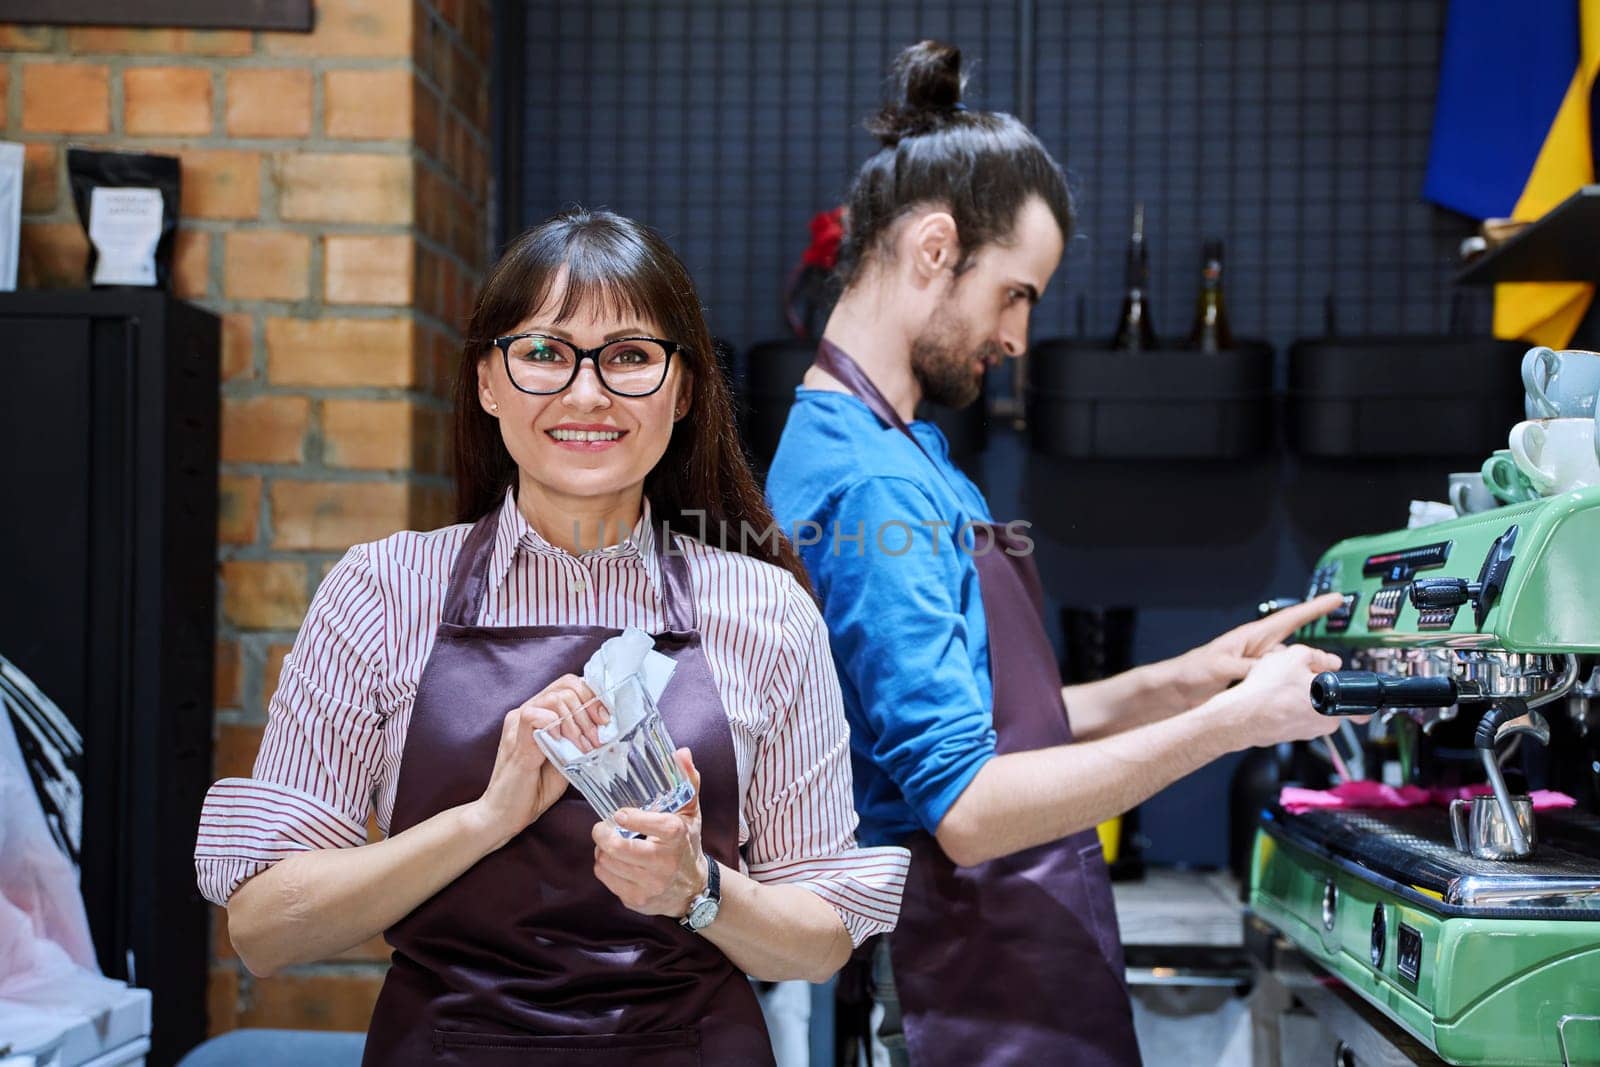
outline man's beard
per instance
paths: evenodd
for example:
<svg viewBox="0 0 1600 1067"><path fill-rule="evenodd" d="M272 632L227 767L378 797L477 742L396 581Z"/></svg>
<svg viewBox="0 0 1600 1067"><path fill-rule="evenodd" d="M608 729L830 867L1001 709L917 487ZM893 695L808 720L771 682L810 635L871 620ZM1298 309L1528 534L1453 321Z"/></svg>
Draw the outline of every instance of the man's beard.
<svg viewBox="0 0 1600 1067"><path fill-rule="evenodd" d="M936 314L928 323L928 328L913 341L911 349L911 370L925 400L948 408L963 409L978 400L982 393L983 377L974 372L973 365L978 360L988 361L998 350L991 342L975 348L965 332L949 319Z"/></svg>

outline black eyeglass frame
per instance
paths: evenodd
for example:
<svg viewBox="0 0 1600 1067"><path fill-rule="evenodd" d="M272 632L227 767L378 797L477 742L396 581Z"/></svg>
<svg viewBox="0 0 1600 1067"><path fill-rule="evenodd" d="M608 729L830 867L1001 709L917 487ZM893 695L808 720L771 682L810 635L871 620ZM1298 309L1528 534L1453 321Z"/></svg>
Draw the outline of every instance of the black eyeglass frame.
<svg viewBox="0 0 1600 1067"><path fill-rule="evenodd" d="M669 374L673 356L680 352L689 351L689 347L671 340L641 335L615 338L598 347L583 349L562 338L536 332L507 335L495 338L492 343L501 351L508 379L515 389L530 395L543 396L558 395L570 387L575 380L584 360L589 358L593 363L597 379L605 390L619 396L634 399L652 396L663 387ZM662 346L666 354L660 382L647 393L625 393L613 388L606 380L597 356L607 348L628 341L646 341ZM575 356L571 374L566 382L559 388L546 391L528 389L518 383L511 369L509 349L513 342L527 338L538 338L556 342L572 350Z"/></svg>

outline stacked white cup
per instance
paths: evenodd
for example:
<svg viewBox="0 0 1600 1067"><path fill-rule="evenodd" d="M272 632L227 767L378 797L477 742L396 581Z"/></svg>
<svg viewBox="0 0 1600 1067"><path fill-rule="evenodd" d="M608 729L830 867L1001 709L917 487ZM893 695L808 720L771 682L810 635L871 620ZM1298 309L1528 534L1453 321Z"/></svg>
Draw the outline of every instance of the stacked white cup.
<svg viewBox="0 0 1600 1067"><path fill-rule="evenodd" d="M1525 391L1526 420L1512 428L1508 442L1515 464L1544 497L1600 484L1600 414L1597 410L1597 399L1600 395L1600 353L1537 347L1526 353L1521 370Z"/></svg>

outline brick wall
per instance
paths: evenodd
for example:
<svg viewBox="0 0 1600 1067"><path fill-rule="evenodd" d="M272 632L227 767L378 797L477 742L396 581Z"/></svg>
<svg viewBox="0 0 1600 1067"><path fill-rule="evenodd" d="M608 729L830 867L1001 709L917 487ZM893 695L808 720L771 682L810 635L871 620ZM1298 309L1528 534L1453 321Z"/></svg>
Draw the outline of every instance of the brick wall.
<svg viewBox="0 0 1600 1067"><path fill-rule="evenodd" d="M313 34L0 26L0 138L27 144L21 287L84 286L87 247L70 198L64 156L68 144L178 155L183 169L182 215L175 260L175 291L219 314L224 322L219 579L221 586L216 696L216 776L249 774L280 664L319 579L350 544L406 528L427 528L449 522L446 397L472 290L487 260L489 0L318 0ZM224 914L218 909L209 1011L213 1033L244 1025L364 1029L387 957L379 940L338 961L258 982L244 971L228 946Z"/></svg>

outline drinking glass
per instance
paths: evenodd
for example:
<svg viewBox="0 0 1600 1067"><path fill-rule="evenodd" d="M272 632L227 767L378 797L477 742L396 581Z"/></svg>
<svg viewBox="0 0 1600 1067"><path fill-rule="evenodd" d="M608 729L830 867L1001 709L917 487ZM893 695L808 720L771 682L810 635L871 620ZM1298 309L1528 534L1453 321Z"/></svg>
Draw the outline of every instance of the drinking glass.
<svg viewBox="0 0 1600 1067"><path fill-rule="evenodd" d="M673 756L675 748L659 710L639 675L632 673L604 692L612 720L600 727L601 744L586 752L562 734L560 721L535 731L536 742L555 766L584 797L599 816L614 825L614 813L622 807L658 812L677 811L691 800L695 791ZM617 828L625 837L643 836Z"/></svg>

